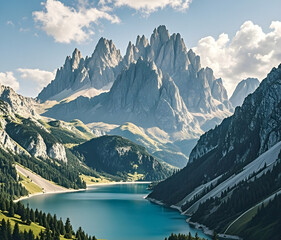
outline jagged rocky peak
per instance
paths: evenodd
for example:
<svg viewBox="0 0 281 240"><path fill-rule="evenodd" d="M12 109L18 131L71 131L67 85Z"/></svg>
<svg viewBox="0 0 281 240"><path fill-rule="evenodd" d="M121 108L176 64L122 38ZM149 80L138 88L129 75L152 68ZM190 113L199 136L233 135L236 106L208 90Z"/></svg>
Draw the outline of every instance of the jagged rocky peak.
<svg viewBox="0 0 281 240"><path fill-rule="evenodd" d="M165 26L162 25L155 29L154 29L153 33L150 38L150 43L143 35L142 37L138 36L136 40L136 45L129 43L126 54L124 57L125 62L124 65L129 67L129 64L137 61L139 57L143 57L145 59L150 61L154 61L159 68L163 71L171 75L179 68L183 69L187 69L189 62L187 54L187 50L183 40L179 34L172 34L171 37Z"/></svg>
<svg viewBox="0 0 281 240"><path fill-rule="evenodd" d="M191 60L188 59L187 49L184 42L179 33L170 35L168 31L165 26L160 26L155 30L151 36L150 41L151 48L148 52L148 59L155 61L156 65L161 68L161 70L167 73L172 76L176 71L180 71L187 70Z"/></svg>
<svg viewBox="0 0 281 240"><path fill-rule="evenodd" d="M121 68L120 64L122 60L121 52L115 46L112 40L108 40L104 38L101 38L98 43L91 57L92 58L88 58L85 64L88 71L92 87L99 89L103 88L113 83L120 72Z"/></svg>
<svg viewBox="0 0 281 240"><path fill-rule="evenodd" d="M108 96L108 101L106 105L109 111L125 112L136 117L132 121L138 124L153 124L169 132L182 131L191 132L191 128L193 128L194 133L193 137L201 132L200 128L197 122L188 111L180 95L178 88L168 74L163 74L161 70L157 67L155 63L139 58L136 64L131 64L129 68L121 73L115 82Z"/></svg>
<svg viewBox="0 0 281 240"><path fill-rule="evenodd" d="M151 46L154 50L155 52L159 52L161 47L170 39L170 35L168 31L164 25L162 25L157 28L157 29L155 28L152 35L151 34L150 42Z"/></svg>
<svg viewBox="0 0 281 240"><path fill-rule="evenodd" d="M56 74L58 75L60 72L61 71L70 71L74 72L75 70L79 68L80 61L83 59L81 53L76 47L72 54L72 56L67 56L64 65L59 69L58 69Z"/></svg>
<svg viewBox="0 0 281 240"><path fill-rule="evenodd" d="M137 36L136 45L129 43L126 54L124 58L124 65L128 67L132 63L134 63L141 57L146 60L155 62L156 66L165 74L168 74L173 80L177 86L188 110L199 113L208 113L220 111L231 111L232 107L228 99L226 90L221 79L216 79L211 68L201 68L200 57L191 49L188 50L180 34L179 33L170 35L166 27L162 25L154 30L150 38L150 44L144 36Z"/></svg>
<svg viewBox="0 0 281 240"><path fill-rule="evenodd" d="M190 62L191 68L192 66L191 71L192 69L195 73L197 72L201 69L200 56L196 55L194 51L191 49L187 52L188 58ZM207 69L207 70L210 74L211 71L210 70L212 69L208 68ZM212 75L213 73L213 72L211 73Z"/></svg>
<svg viewBox="0 0 281 240"><path fill-rule="evenodd" d="M119 66L122 60L121 51L117 49L112 41L104 38L100 38L91 57L83 58L81 52L76 48L71 56L67 57L63 66L59 69L57 71L55 79L39 93L37 99L42 101L51 100L61 100L68 97L82 89L89 89L93 88L97 89L101 89L107 86L107 90L114 81L116 77L119 73L121 68Z"/></svg>
<svg viewBox="0 0 281 240"><path fill-rule="evenodd" d="M259 85L260 83L258 79L256 78L248 78L244 80L243 80L240 82L239 82L234 91L230 99L231 103L232 103L233 107L241 106L245 98L250 94L254 92Z"/></svg>
<svg viewBox="0 0 281 240"><path fill-rule="evenodd" d="M138 34L136 41L136 47L140 49L142 48L146 48L149 44L149 42L147 38L143 35L140 37Z"/></svg>
<svg viewBox="0 0 281 240"><path fill-rule="evenodd" d="M100 39L97 44L93 54L89 61L89 65L87 66L91 67L92 65L90 64L95 64L103 62L104 64L105 62L107 66L116 67L122 59L122 57L120 52L121 51L117 49L112 40L108 40L104 38L100 38Z"/></svg>
<svg viewBox="0 0 281 240"><path fill-rule="evenodd" d="M72 55L72 70L74 70L78 68L80 63L81 58L82 60L82 55L80 51L76 48L75 49Z"/></svg>
<svg viewBox="0 0 281 240"><path fill-rule="evenodd" d="M138 34L136 41L136 42L135 46L131 41L129 41L125 56L124 55L123 64L126 68L127 67L132 63L134 63L141 57L146 59L147 58L147 54L149 47L149 42L147 38L146 39L144 35L143 34L141 38Z"/></svg>
<svg viewBox="0 0 281 240"><path fill-rule="evenodd" d="M39 115L36 111L36 106L37 104L34 99L17 94L12 88L0 84L0 99L6 102L9 106L13 113L15 113L24 117L39 117Z"/></svg>
<svg viewBox="0 0 281 240"><path fill-rule="evenodd" d="M136 64L131 64L128 70L122 72L118 77L111 89L109 98L111 102L108 106L113 109L120 108L125 108L129 111L137 110L135 108L144 108L144 110L149 110L152 108L159 97L159 89L162 84L162 72L158 70L156 66L153 62L149 62L139 58Z"/></svg>

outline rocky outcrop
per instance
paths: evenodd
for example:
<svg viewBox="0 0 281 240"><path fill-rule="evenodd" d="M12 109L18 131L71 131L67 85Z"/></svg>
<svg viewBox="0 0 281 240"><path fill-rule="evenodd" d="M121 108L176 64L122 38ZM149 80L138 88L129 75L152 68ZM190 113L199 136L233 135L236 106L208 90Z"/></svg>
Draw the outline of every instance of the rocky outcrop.
<svg viewBox="0 0 281 240"><path fill-rule="evenodd" d="M192 112L208 113L219 110L232 110L231 105L228 100L226 89L224 87L221 79L215 79L213 72L210 68L202 68L200 62L200 57L195 54L191 49L188 51L180 34L176 34L170 35L165 26L159 26L152 34L149 42L144 36L140 37L138 35L135 46L130 42L127 48L126 54L124 57L124 65L128 66L132 63L134 63L141 57L146 60L155 62L156 66L165 74L169 74L177 86L188 110Z"/></svg>
<svg viewBox="0 0 281 240"><path fill-rule="evenodd" d="M86 59L85 64L90 76L91 86L97 89L100 89L114 82L121 69L119 65L122 59L121 53L119 49L118 51L112 41L106 40L105 38L101 38L99 41L91 58Z"/></svg>
<svg viewBox="0 0 281 240"><path fill-rule="evenodd" d="M180 95L178 88L172 80L167 74L163 75L162 71L158 69L154 63L139 59L136 64L131 64L129 68L120 74L109 92L102 95L98 98L90 99L82 98L65 105L64 110L62 105L56 106L48 112L48 116L55 116L61 119L66 120L79 117L83 121L88 123L94 120L110 123L117 123L121 124L128 121L132 122L143 127L158 127L176 136L176 133L181 132L185 137L192 138L198 137L202 132L198 123L188 111ZM69 112L68 104L78 104L82 107L77 106L71 108L76 110ZM83 113L87 110L87 114Z"/></svg>
<svg viewBox="0 0 281 240"><path fill-rule="evenodd" d="M20 155L24 154L28 155L28 153L22 148L12 139L10 137L4 130L0 128L0 146L1 148L11 152L15 154L19 154Z"/></svg>
<svg viewBox="0 0 281 240"><path fill-rule="evenodd" d="M248 78L244 80L243 80L240 82L239 82L234 91L230 99L231 104L232 102L233 107L241 106L244 100L248 95L252 93L256 90L260 83L258 79L256 78Z"/></svg>
<svg viewBox="0 0 281 240"><path fill-rule="evenodd" d="M64 146L62 144L56 143L54 144L50 147L50 148L48 152L48 155L49 157L60 161L67 162L66 152Z"/></svg>
<svg viewBox="0 0 281 240"><path fill-rule="evenodd" d="M37 103L32 98L24 97L18 94L11 88L0 84L0 99L4 101L9 104L9 106L13 112L24 117L39 117L39 116L36 111L36 107Z"/></svg>
<svg viewBox="0 0 281 240"><path fill-rule="evenodd" d="M80 90L89 88L100 89L104 88L108 89L114 81L121 68L119 65L122 59L120 52L111 41L101 38L98 43L92 56L84 59L78 49L74 50L72 57L68 56L65 61L64 66L57 70L55 79L39 93L37 99L43 102L47 100L60 100L68 97Z"/></svg>
<svg viewBox="0 0 281 240"><path fill-rule="evenodd" d="M40 134L38 134L36 139L31 139L31 140L29 144L26 149L31 155L35 157L39 157L43 159L46 159L48 157L47 152L47 148L45 143L44 140Z"/></svg>

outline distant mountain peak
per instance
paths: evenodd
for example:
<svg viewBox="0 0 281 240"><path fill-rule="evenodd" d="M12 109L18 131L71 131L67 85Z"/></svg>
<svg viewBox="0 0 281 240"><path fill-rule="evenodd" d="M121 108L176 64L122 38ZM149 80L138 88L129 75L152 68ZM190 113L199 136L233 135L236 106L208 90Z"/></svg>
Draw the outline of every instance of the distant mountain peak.
<svg viewBox="0 0 281 240"><path fill-rule="evenodd" d="M96 54L100 54L103 55L112 53L117 52L120 54L120 50L117 50L117 49L112 40L108 40L102 37L103 38L100 38L96 46L93 54L92 57Z"/></svg>
<svg viewBox="0 0 281 240"><path fill-rule="evenodd" d="M150 42L152 46L157 42L158 45L160 43L163 44L169 40L170 39L170 35L165 25L160 25L159 27L154 29L152 36L151 34Z"/></svg>
<svg viewBox="0 0 281 240"><path fill-rule="evenodd" d="M136 47L140 48L144 48L148 46L149 44L148 39L143 35L140 37L138 34L136 41Z"/></svg>
<svg viewBox="0 0 281 240"><path fill-rule="evenodd" d="M260 83L258 79L256 78L247 78L238 83L230 99L231 104L232 102L233 107L240 106L241 106L245 98L250 94L254 92L259 85Z"/></svg>

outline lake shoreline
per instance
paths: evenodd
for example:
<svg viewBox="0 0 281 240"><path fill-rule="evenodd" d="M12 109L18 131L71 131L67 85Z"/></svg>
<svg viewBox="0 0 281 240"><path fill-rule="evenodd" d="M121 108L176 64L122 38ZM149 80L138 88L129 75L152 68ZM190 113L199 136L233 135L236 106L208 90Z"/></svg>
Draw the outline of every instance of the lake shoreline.
<svg viewBox="0 0 281 240"><path fill-rule="evenodd" d="M174 205L170 206L168 206L162 202L158 200L151 198L147 198L145 199L155 204L169 208L174 209L179 211L181 215L186 216L186 222L192 227L201 231L205 234L210 237L212 237L214 233L214 230L210 229L206 226L197 222L192 222L190 221L190 217L184 214L179 207ZM234 235L230 235L224 234L220 233L222 234L218 234L219 237L223 239L230 240L241 240L243 239L238 236Z"/></svg>
<svg viewBox="0 0 281 240"><path fill-rule="evenodd" d="M186 234L190 231L194 235L197 231L199 236L211 239L201 231L197 230L186 223L186 218L180 215L178 211L171 210L167 208L163 208L151 203L146 198L149 193L148 186L149 182L112 182L110 183L101 183L88 185L87 191L83 190L81 193L48 195L23 201L22 204L29 204L29 207L41 209L43 211L58 215L64 218L69 217L75 229L82 225L87 233L99 236L104 239L116 239L112 236L120 235L116 240L131 240L130 236L134 236L136 240L141 240L147 238L141 236L155 236L147 239L158 240L167 237L173 232ZM112 233L104 233L104 227L105 223L109 224L112 230ZM129 230L123 225L131 226ZM98 220L93 215L99 216ZM97 231L93 232L94 227ZM77 217L82 215L83 218ZM146 229L145 233L142 229ZM122 218L122 223L119 222ZM161 236L161 238L154 237Z"/></svg>
<svg viewBox="0 0 281 240"><path fill-rule="evenodd" d="M78 192L85 191L95 186L109 186L114 185L131 184L148 184L152 183L148 181L138 182L133 182L129 181L131 182L113 182L99 183L87 184L87 186L84 190L83 188L79 189L67 189L59 191L39 192L38 193L28 194L27 196L23 196L19 198L14 200L14 202L17 202L31 198L35 196L43 195L58 194L65 193Z"/></svg>

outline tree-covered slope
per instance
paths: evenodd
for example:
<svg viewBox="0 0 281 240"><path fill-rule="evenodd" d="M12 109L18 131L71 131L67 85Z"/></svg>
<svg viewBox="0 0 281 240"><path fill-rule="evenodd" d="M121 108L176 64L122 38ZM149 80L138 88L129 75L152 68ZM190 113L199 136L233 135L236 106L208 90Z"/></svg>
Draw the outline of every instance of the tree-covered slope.
<svg viewBox="0 0 281 240"><path fill-rule="evenodd" d="M255 92L247 97L242 106L236 108L234 115L224 120L220 125L201 136L197 144L190 154L190 161L184 169L156 186L149 198L158 200L168 205L177 205L187 214L192 215L191 220L197 221L223 232L232 221L248 209L269 196L281 188L280 181L280 166L281 116L281 64L278 68L274 68L263 81ZM279 219L273 216L271 221L276 221ZM242 231L242 236L247 236Z"/></svg>
<svg viewBox="0 0 281 240"><path fill-rule="evenodd" d="M172 171L165 165L161 163L147 152L145 148L119 136L101 136L103 137L96 138L73 148L73 152L82 159L89 166L99 171L109 173L109 174L121 176L123 180L127 180L128 176L135 175L140 180L156 180L165 179Z"/></svg>

